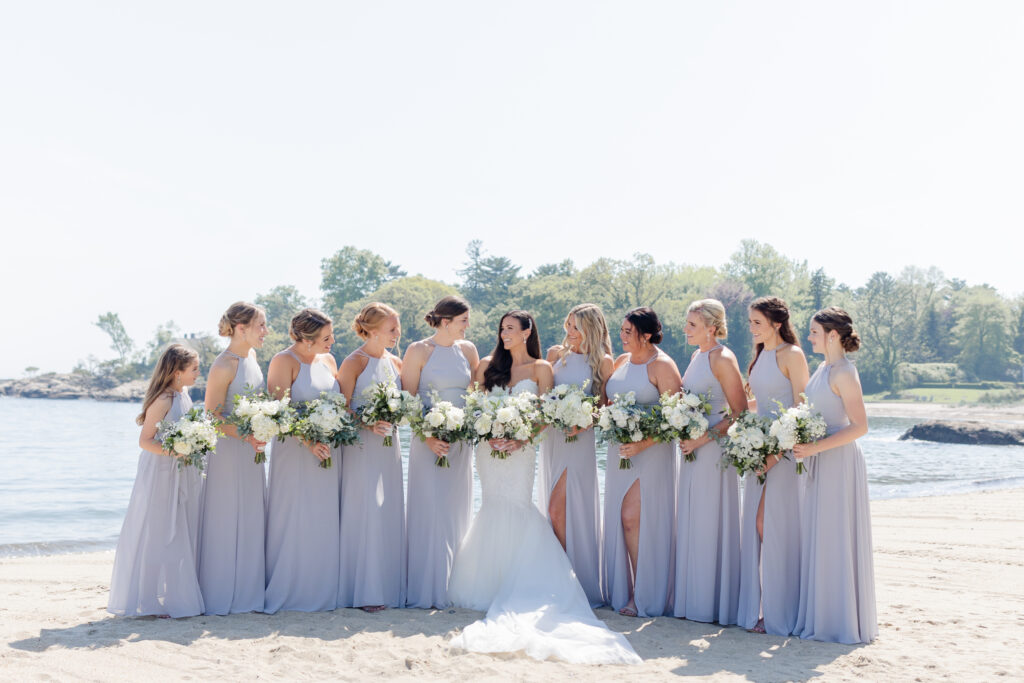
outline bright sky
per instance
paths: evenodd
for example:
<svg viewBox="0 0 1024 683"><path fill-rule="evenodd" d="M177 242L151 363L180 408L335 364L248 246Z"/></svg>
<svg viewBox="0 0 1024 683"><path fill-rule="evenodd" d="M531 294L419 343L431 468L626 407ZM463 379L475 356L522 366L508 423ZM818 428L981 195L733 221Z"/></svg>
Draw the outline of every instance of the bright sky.
<svg viewBox="0 0 1024 683"><path fill-rule="evenodd" d="M173 318L184 330L212 330L226 305L285 283L317 296L320 260L347 243L374 250L413 272L452 282L471 238L529 269L570 256L581 266L603 256L626 258L638 250L681 263L722 265L743 238L756 238L855 287L875 271L935 265L949 275L1019 294L1024 192L1024 3L925 0L838 2L511 1L409 2L16 2L0 8L0 227L2 231L0 377L20 376L27 365L64 372L90 353L109 359L108 339L90 323L107 310L118 312L137 341L148 340L157 324Z"/></svg>

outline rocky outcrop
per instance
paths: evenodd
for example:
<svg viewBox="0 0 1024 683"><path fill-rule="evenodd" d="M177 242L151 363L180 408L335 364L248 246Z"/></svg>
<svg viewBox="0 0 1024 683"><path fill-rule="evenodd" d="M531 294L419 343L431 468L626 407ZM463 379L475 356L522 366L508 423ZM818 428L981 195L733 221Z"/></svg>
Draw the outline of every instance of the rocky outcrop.
<svg viewBox="0 0 1024 683"><path fill-rule="evenodd" d="M65 399L80 399L89 398L97 400L112 401L137 402L144 398L147 382L143 380L135 380L119 385L111 387L98 386L93 378L87 375L73 373L69 374L48 373L37 377L12 380L0 380L0 395L34 398Z"/></svg>
<svg viewBox="0 0 1024 683"><path fill-rule="evenodd" d="M900 440L914 439L944 443L984 445L1024 445L1024 428L989 422L932 420L920 423L910 428L901 436Z"/></svg>

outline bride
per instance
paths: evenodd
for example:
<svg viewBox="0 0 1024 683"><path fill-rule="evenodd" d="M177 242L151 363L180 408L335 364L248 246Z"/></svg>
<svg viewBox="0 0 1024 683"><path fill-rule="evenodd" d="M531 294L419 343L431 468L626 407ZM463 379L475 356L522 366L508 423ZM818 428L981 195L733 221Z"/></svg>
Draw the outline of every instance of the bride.
<svg viewBox="0 0 1024 683"><path fill-rule="evenodd" d="M449 599L454 605L487 612L485 619L472 623L452 639L452 646L476 652L524 652L536 659L558 658L573 663L637 663L641 661L624 636L611 631L595 616L557 538L533 502L536 451L531 444L500 439L481 444L476 453L476 464L482 490L483 503L456 556L449 588ZM539 338L533 317L523 311L510 311L500 321L498 342L492 355L480 361L476 378L487 390L540 393L553 388L552 366L541 358ZM507 460L491 457L491 448L511 453Z"/></svg>

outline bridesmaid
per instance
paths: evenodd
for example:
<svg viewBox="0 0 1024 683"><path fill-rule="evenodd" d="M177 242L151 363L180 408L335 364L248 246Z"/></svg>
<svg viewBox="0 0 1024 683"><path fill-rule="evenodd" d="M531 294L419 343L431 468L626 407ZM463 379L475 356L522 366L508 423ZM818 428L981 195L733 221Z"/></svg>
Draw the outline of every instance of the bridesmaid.
<svg viewBox="0 0 1024 683"><path fill-rule="evenodd" d="M233 425L223 425L221 429L225 436L219 440L216 451L209 459L200 529L199 578L207 613L219 615L263 610L265 581L264 551L266 478L264 465L254 462L255 453L267 445L251 436L241 439ZM262 308L246 302L235 302L223 315L219 324L219 335L231 338L228 347L214 361L207 381L205 404L207 411L223 417L231 415L233 397L250 389L263 389L263 375L256 359L255 348L261 348L268 331L265 314Z"/></svg>
<svg viewBox="0 0 1024 683"><path fill-rule="evenodd" d="M383 437L393 433L393 424L379 422L361 432L361 443L344 448L340 524L340 569L338 589L338 607L358 607L368 612L376 612L391 607L403 607L405 600L406 564L404 493L399 434L394 433L392 447L383 446ZM401 360L387 350L398 344L402 327L397 312L386 304L375 302L363 307L352 324L353 329L365 342L343 361L337 375L340 389L354 410L366 402L361 394L378 382L393 382L401 388Z"/></svg>
<svg viewBox="0 0 1024 683"><path fill-rule="evenodd" d="M598 487L595 432L591 429L573 431L578 440L567 444L561 432L550 430L540 447L539 486L540 507L550 521L556 536L567 554L579 581L593 608L603 604L600 569L601 526ZM587 394L603 397L604 384L613 371L612 348L605 318L600 308L593 304L582 304L571 309L564 323L565 338L561 345L554 346L548 351L547 360L553 367L555 384L581 385L588 380Z"/></svg>
<svg viewBox="0 0 1024 683"><path fill-rule="evenodd" d="M448 585L456 551L469 528L472 505L472 447L465 442L452 446L435 438L428 438L425 442L415 439L410 443L408 471L408 581L406 606L428 609L448 607ZM403 388L420 396L426 410L431 407L434 395L459 407L465 406L464 396L480 361L475 345L464 338L469 324L469 304L459 296L446 296L424 318L435 331L432 337L410 344L402 364L401 377ZM450 468L438 468L434 462L438 456L448 456Z"/></svg>
<svg viewBox="0 0 1024 683"><path fill-rule="evenodd" d="M143 450L140 455L136 479L117 546L107 610L114 614L128 616L157 615L175 617L197 616L203 612L204 604L198 581L196 555L202 481L200 472L195 466L181 467L176 456L163 450L160 441L156 439L158 423L163 420L174 422L187 413L193 404L185 388L194 385L199 373L198 355L195 351L180 344L172 344L163 352L154 370L137 423L143 427L138 442Z"/></svg>
<svg viewBox="0 0 1024 683"><path fill-rule="evenodd" d="M870 513L865 462L856 439L867 433L868 424L858 372L845 354L859 349L860 339L853 326L851 317L842 309L830 307L817 312L812 319L809 338L814 352L824 354L825 361L811 377L806 389L807 400L827 421L829 435L817 443L796 445L794 451L796 458L808 458L807 493L802 514L804 533L801 549L800 599L795 634L802 638L849 644L871 642L878 634L875 597Z"/></svg>
<svg viewBox="0 0 1024 683"><path fill-rule="evenodd" d="M670 607L675 468L675 444L645 440L629 444L609 444L605 477L605 514L603 562L605 602L625 616L663 616ZM676 363L656 346L662 339L661 324L655 311L643 306L628 312L620 328L620 338L625 352L615 362L612 376L607 380L606 395L611 396L634 391L637 405L656 405L662 392L677 393L680 389L681 381ZM619 457L631 459L632 468L623 470L618 467Z"/></svg>
<svg viewBox="0 0 1024 683"><path fill-rule="evenodd" d="M331 457L335 467L341 467L340 449L333 449L327 444L301 442L292 436L271 444L267 515L265 612L272 613L282 610L310 612L333 610L337 603L337 580L339 569L339 492L336 472L319 466L326 459ZM277 399L288 393L293 403L318 399L322 392L337 393L339 388L335 378L337 367L330 350L335 341L331 319L317 309L305 308L291 319L290 335L294 343L271 360L268 372L268 383Z"/></svg>
<svg viewBox="0 0 1024 683"><path fill-rule="evenodd" d="M736 623L738 602L740 558L738 478L734 469L721 467L722 450L714 437L725 434L731 421L725 417L725 409L734 416L748 408L737 359L731 351L718 342L727 336L725 307L715 299L703 299L690 304L686 320L686 337L689 344L698 346L683 377L683 389L708 396L712 407L708 433L698 439L680 441L682 455L693 454L696 460L681 459L676 496L676 537L673 616L695 621L716 622L725 625Z"/></svg>
<svg viewBox="0 0 1024 683"><path fill-rule="evenodd" d="M741 563L738 624L755 632L786 636L792 634L795 628L799 595L800 545L799 481L795 459L777 455L768 458L764 485L760 484L756 474L748 474L744 481L743 512L741 526ZM749 309L750 330L755 346L755 356L748 369L749 386L754 396L757 414L775 418L780 410L801 402L808 378L807 363L790 320L789 309L784 301L775 297L763 297L751 302Z"/></svg>

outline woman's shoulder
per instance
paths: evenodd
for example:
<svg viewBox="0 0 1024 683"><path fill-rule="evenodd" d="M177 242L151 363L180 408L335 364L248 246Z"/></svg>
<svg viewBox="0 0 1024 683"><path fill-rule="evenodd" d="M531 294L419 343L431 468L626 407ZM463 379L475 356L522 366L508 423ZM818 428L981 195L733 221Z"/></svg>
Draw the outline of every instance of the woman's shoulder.
<svg viewBox="0 0 1024 683"><path fill-rule="evenodd" d="M163 419L169 412L173 404L175 394L172 390L168 389L157 396L146 410L146 418L155 418L156 421Z"/></svg>

